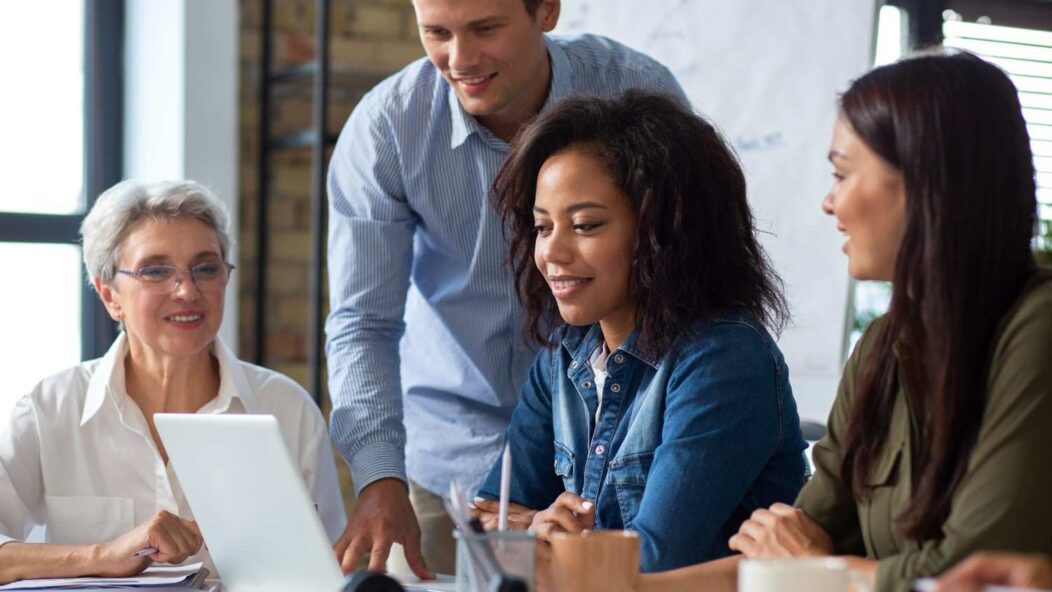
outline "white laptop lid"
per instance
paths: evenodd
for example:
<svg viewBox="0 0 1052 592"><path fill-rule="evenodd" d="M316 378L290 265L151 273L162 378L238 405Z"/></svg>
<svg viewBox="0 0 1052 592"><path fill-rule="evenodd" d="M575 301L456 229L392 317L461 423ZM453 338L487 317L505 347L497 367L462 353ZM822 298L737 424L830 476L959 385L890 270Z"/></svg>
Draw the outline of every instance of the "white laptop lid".
<svg viewBox="0 0 1052 592"><path fill-rule="evenodd" d="M230 592L282 592L300 590L339 592L343 577L322 524L301 476L291 458L276 419L269 415L154 414L156 426L226 590Z"/></svg>

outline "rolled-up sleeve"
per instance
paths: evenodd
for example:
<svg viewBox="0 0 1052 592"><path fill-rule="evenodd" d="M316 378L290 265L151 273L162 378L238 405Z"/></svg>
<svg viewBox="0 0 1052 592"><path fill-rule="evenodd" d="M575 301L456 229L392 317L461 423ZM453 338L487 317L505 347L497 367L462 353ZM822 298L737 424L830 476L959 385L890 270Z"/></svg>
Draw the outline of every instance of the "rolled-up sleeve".
<svg viewBox="0 0 1052 592"><path fill-rule="evenodd" d="M401 181L398 153L392 140L389 121L365 99L349 119L334 152L328 175L329 213L328 263L331 312L326 323L329 384L333 407L329 428L340 452L350 465L357 491L376 480L390 476L406 480L404 447L406 442L401 395L398 344L404 330L403 316L411 269L413 236L417 217L406 202Z"/></svg>
<svg viewBox="0 0 1052 592"><path fill-rule="evenodd" d="M40 457L40 445L38 424L30 396L24 396L18 400L9 417L0 430L0 547L8 542L24 540L33 526L43 523L43 509L44 491Z"/></svg>
<svg viewBox="0 0 1052 592"><path fill-rule="evenodd" d="M1052 448L1052 331L1052 297L1039 302L1027 302L1027 308L1014 317L998 341L988 379L987 403L976 444L972 452L966 474L954 495L951 512L943 526L944 538L920 544L917 548L880 560L877 573L877 589L883 591L907 591L915 578L937 575L977 550L998 550L1052 555L1052 505L1048 500L1052 477L1048 456Z"/></svg>

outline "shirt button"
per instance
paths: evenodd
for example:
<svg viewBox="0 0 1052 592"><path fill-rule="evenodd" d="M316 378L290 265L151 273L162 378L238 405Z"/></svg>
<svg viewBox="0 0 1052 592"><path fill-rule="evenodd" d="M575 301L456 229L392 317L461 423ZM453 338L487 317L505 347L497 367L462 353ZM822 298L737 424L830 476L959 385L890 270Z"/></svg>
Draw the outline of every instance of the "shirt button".
<svg viewBox="0 0 1052 592"><path fill-rule="evenodd" d="M591 388L592 385L590 381L587 380L582 383L583 388L587 389Z"/></svg>
<svg viewBox="0 0 1052 592"><path fill-rule="evenodd" d="M605 450L604 446L602 445L597 445L595 449L595 453L600 456L604 454Z"/></svg>
<svg viewBox="0 0 1052 592"><path fill-rule="evenodd" d="M619 364L623 362L624 361L624 357L620 354L616 354L614 358L615 362Z"/></svg>
<svg viewBox="0 0 1052 592"><path fill-rule="evenodd" d="M610 390L615 393L619 393L621 390L621 388L619 384L616 383L611 385Z"/></svg>

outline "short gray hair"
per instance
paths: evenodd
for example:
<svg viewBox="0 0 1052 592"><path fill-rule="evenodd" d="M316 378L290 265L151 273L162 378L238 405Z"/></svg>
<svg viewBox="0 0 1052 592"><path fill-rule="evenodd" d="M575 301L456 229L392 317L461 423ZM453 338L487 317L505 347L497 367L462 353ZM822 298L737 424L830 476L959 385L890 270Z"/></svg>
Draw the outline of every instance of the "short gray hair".
<svg viewBox="0 0 1052 592"><path fill-rule="evenodd" d="M214 230L220 243L221 255L225 261L233 245L228 231L229 219L225 205L204 186L192 181L167 181L148 184L132 179L119 183L102 193L83 221L80 230L83 246L83 259L89 279L97 277L105 284L111 284L114 279L124 240L133 228L142 221L153 219L161 220L196 219Z"/></svg>

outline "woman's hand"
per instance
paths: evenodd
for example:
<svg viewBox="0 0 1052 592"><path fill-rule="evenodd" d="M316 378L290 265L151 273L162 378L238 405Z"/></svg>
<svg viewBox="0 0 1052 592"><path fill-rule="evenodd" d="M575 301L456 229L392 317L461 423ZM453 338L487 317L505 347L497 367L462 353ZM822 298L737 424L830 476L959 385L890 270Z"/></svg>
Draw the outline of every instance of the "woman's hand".
<svg viewBox="0 0 1052 592"><path fill-rule="evenodd" d="M563 492L548 509L536 513L530 528L539 540L549 542L552 533L556 532L577 533L595 528L595 503L570 492Z"/></svg>
<svg viewBox="0 0 1052 592"><path fill-rule="evenodd" d="M498 529L499 517L499 501L480 498L473 499L474 507L469 509L470 516L479 518L485 531L494 531ZM507 530L527 530L531 525L537 511L514 503L508 503Z"/></svg>
<svg viewBox="0 0 1052 592"><path fill-rule="evenodd" d="M1002 585L1011 587L1048 589L1052 587L1052 560L1042 555L1026 555L995 553L980 553L972 556L944 574L938 581L936 592L944 592L974 590L978 591L989 585Z"/></svg>
<svg viewBox="0 0 1052 592"><path fill-rule="evenodd" d="M196 523L184 519L163 510L154 515L151 519L112 541L94 546L93 561L98 568L91 573L107 577L125 577L139 573L152 562L180 563L199 551L203 544L203 539ZM156 548L156 552L147 556L136 557L136 552L148 547Z"/></svg>
<svg viewBox="0 0 1052 592"><path fill-rule="evenodd" d="M749 558L791 557L832 555L834 551L832 541L828 534L803 511L781 503L776 503L768 510L756 510L749 519L743 523L737 534L731 537L729 544L731 549L740 552Z"/></svg>

